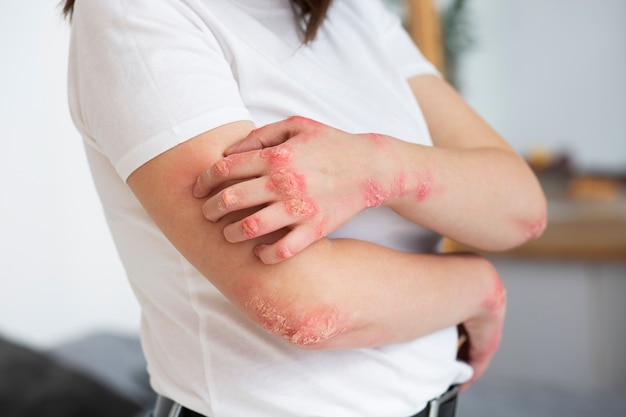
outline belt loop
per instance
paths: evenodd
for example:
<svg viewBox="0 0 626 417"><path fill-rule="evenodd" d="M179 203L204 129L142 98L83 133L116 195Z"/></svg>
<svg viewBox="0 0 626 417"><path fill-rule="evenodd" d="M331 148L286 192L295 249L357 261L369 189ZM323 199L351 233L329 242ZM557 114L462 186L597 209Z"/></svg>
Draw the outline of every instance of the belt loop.
<svg viewBox="0 0 626 417"><path fill-rule="evenodd" d="M182 412L182 406L179 404L175 402L174 402L168 414L168 417L180 417Z"/></svg>
<svg viewBox="0 0 626 417"><path fill-rule="evenodd" d="M438 417L439 411L439 399L434 399L429 402L428 407L429 411L428 412L428 417Z"/></svg>
<svg viewBox="0 0 626 417"><path fill-rule="evenodd" d="M440 406L452 400L455 400L459 392L459 385L453 385L445 393L438 397L428 402L428 410L427 417L438 417L439 415Z"/></svg>

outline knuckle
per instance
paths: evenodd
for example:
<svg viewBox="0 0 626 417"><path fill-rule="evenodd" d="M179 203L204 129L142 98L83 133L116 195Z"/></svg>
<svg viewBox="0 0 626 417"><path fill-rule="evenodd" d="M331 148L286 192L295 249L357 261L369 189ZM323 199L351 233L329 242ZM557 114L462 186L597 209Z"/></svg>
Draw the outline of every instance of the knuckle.
<svg viewBox="0 0 626 417"><path fill-rule="evenodd" d="M308 198L293 198L284 202L284 206L287 213L293 217L299 219L305 219L307 220L313 218L318 212L318 207L312 199Z"/></svg>
<svg viewBox="0 0 626 417"><path fill-rule="evenodd" d="M287 120L292 123L295 124L301 124L306 122L310 119L308 119L302 116L294 115L295 116L290 116Z"/></svg>
<svg viewBox="0 0 626 417"><path fill-rule="evenodd" d="M253 238L258 236L260 231L261 223L261 219L257 216L253 216L245 219L241 222L241 230L244 235L248 238Z"/></svg>
<svg viewBox="0 0 626 417"><path fill-rule="evenodd" d="M287 165L290 161L292 157L293 153L291 149L287 146L283 145L281 146L277 146L265 148L261 150L260 154L261 158L266 159L272 167L279 167Z"/></svg>
<svg viewBox="0 0 626 417"><path fill-rule="evenodd" d="M210 169L208 173L210 176L221 177L225 177L229 175L230 171L230 162L226 159L221 159L213 164Z"/></svg>
<svg viewBox="0 0 626 417"><path fill-rule="evenodd" d="M281 197L296 197L306 193L306 180L304 176L288 169L281 169L271 174L269 188L273 191L277 192Z"/></svg>
<svg viewBox="0 0 626 417"><path fill-rule="evenodd" d="M217 203L217 206L220 211L223 211L237 207L240 202L241 198L240 194L237 189L233 187L230 187L223 190L220 194L219 199Z"/></svg>
<svg viewBox="0 0 626 417"><path fill-rule="evenodd" d="M275 253L276 259L280 261L285 260L289 258L295 254L291 251L291 250L286 244L282 243L283 244L277 244L276 248L275 249Z"/></svg>

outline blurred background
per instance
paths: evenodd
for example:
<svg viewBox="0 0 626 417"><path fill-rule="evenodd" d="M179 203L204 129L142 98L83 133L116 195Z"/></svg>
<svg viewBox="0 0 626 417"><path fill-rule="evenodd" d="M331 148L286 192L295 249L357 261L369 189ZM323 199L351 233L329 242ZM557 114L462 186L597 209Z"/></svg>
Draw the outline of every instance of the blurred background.
<svg viewBox="0 0 626 417"><path fill-rule="evenodd" d="M526 0L518 3L493 0L435 1L435 42L441 46L440 67L471 105L528 159L538 174L550 199L550 222L543 239L506 254L485 254L495 261L508 288L510 307L504 342L482 386L475 388L475 402L467 401L467 415L499 415L492 406L495 397L509 401L503 407L511 409L535 400L537 411L518 415L553 415L550 399L558 395L580 408L609 404L615 415L626 415L626 302L626 45L626 3L622 0ZM69 29L55 0L31 0L27 2L6 2L0 15L0 134L6 146L0 157L0 336L37 351L59 351L95 335L110 334L132 341L137 335L139 312L107 228L84 156L81 140L71 123L66 100L66 69ZM391 0L386 3L404 16L411 32L418 38L415 20L424 18L430 2L411 0L406 3ZM455 242L446 242L448 249L459 249Z"/></svg>

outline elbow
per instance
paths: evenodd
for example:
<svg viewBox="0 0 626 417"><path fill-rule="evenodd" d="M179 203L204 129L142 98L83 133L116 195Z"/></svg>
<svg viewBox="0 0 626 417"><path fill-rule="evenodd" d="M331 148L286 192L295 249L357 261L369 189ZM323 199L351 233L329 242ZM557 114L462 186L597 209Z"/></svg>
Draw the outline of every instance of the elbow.
<svg viewBox="0 0 626 417"><path fill-rule="evenodd" d="M314 304L307 300L285 301L278 297L255 296L245 304L250 317L258 325L274 335L299 348L310 350L324 350L337 348L339 339L351 332L352 325L348 314L342 313L340 309L332 305L322 304Z"/></svg>
<svg viewBox="0 0 626 417"><path fill-rule="evenodd" d="M545 198L537 198L535 203L531 206L527 206L527 209L512 221L512 238L506 246L502 249L507 250L512 249L523 245L541 237L547 227L548 216L547 211L547 206Z"/></svg>
<svg viewBox="0 0 626 417"><path fill-rule="evenodd" d="M517 211L503 219L503 221L498 238L493 239L483 246L476 246L476 249L494 252L508 251L523 245L541 237L547 227L547 204L543 195L533 201L528 201L521 207L522 211Z"/></svg>
<svg viewBox="0 0 626 417"><path fill-rule="evenodd" d="M526 222L522 227L522 244L524 244L541 237L547 227L547 213L544 213L531 220Z"/></svg>
<svg viewBox="0 0 626 417"><path fill-rule="evenodd" d="M541 237L547 227L548 219L548 212L546 199L542 192L541 194L535 198L535 203L527 211L527 215L524 220L520 222L520 230L521 240L520 244L524 244Z"/></svg>

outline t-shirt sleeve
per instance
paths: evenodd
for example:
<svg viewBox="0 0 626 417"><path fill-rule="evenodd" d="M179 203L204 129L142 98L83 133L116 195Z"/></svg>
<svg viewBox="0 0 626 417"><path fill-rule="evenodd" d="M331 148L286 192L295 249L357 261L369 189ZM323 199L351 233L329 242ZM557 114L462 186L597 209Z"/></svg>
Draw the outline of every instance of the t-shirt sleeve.
<svg viewBox="0 0 626 417"><path fill-rule="evenodd" d="M241 99L237 83L228 61L215 37L182 2L152 0L118 1L78 1L73 17L69 67L69 100L73 119L86 141L96 147L108 157L121 177L126 180L133 171L154 157L184 141L218 126L238 120L250 120L250 115Z"/></svg>
<svg viewBox="0 0 626 417"><path fill-rule="evenodd" d="M403 26L400 17L392 12L383 4L381 0L370 0L366 2L371 5L368 9L378 31L388 57L392 63L400 72L407 79L417 75L428 74L440 75L436 67L425 58Z"/></svg>

